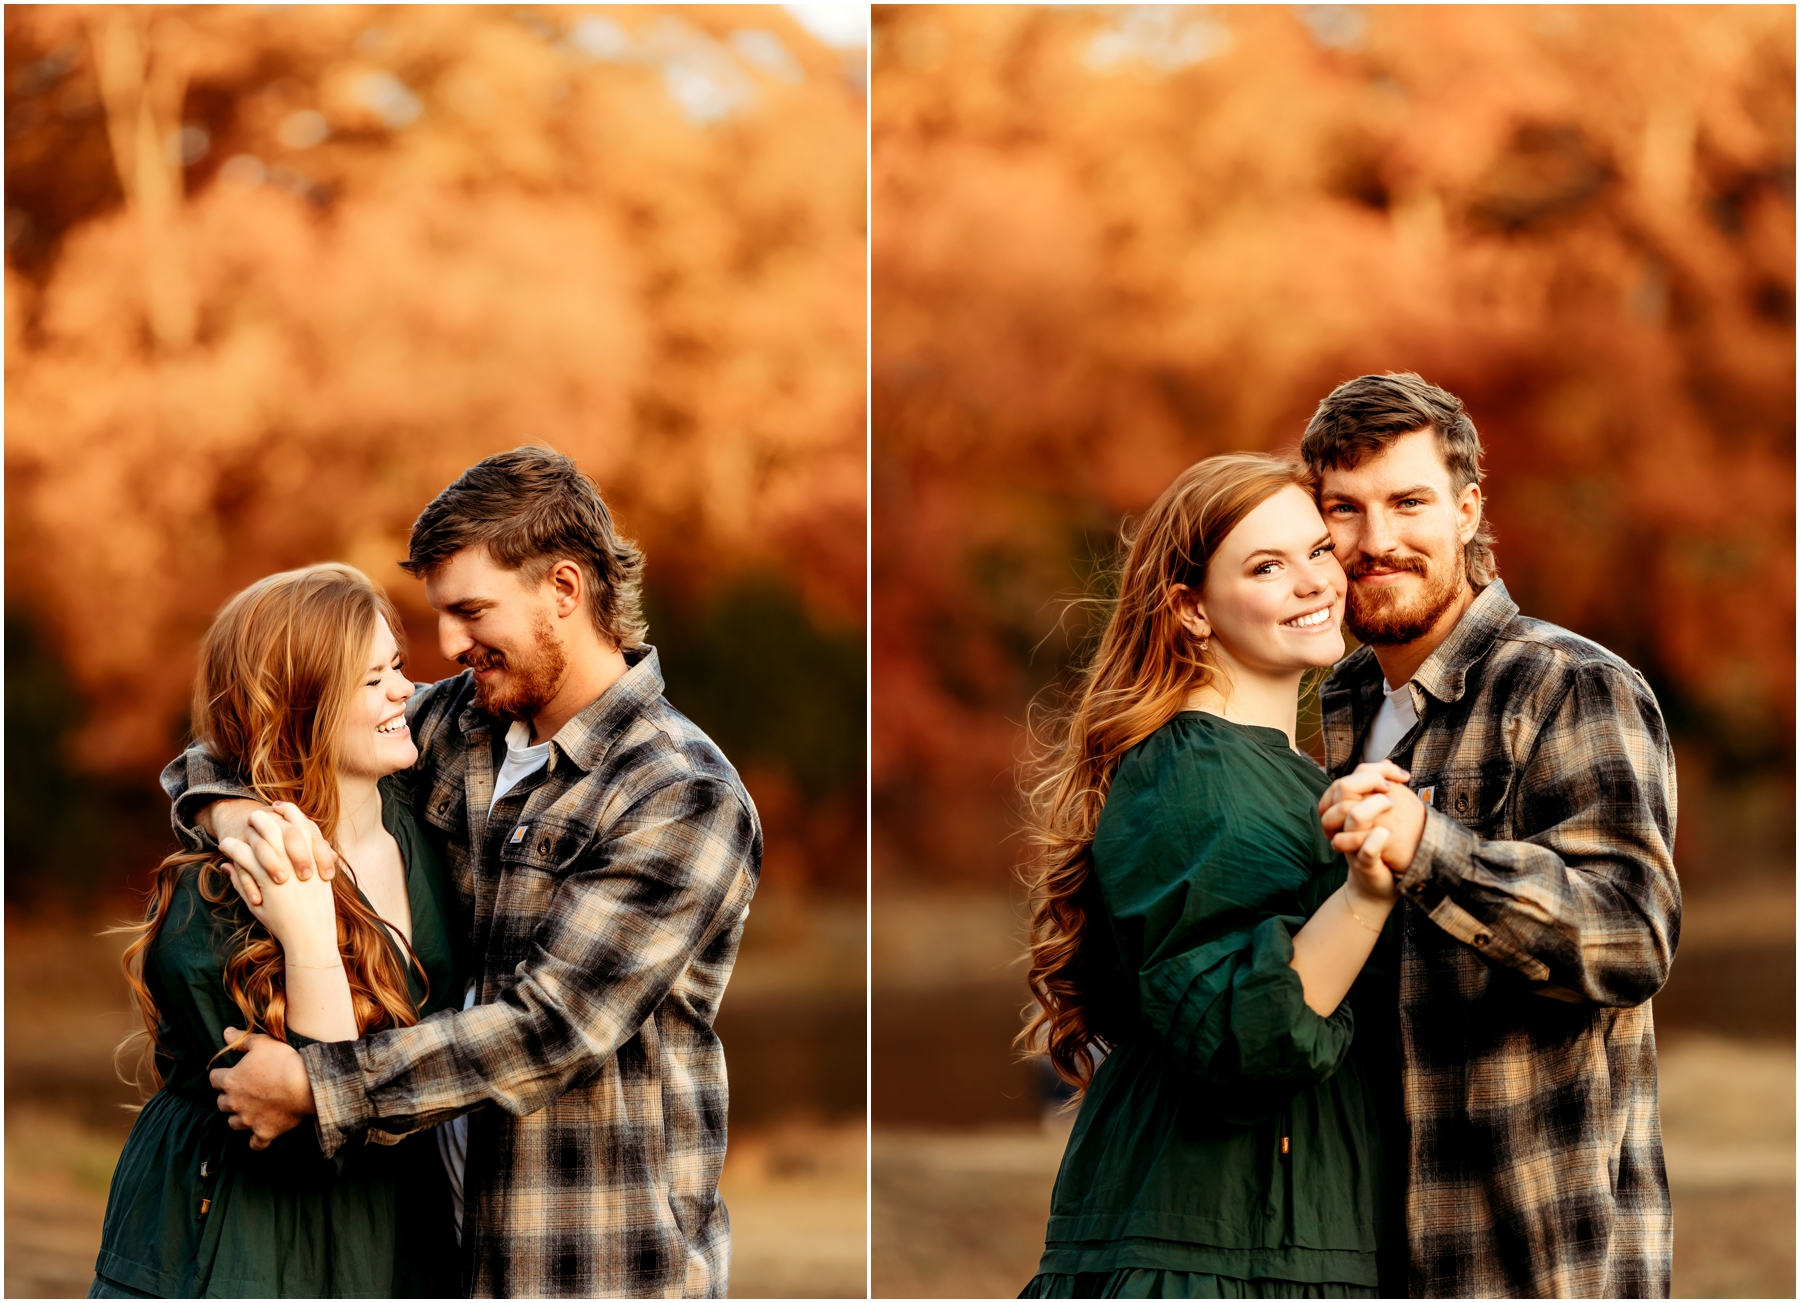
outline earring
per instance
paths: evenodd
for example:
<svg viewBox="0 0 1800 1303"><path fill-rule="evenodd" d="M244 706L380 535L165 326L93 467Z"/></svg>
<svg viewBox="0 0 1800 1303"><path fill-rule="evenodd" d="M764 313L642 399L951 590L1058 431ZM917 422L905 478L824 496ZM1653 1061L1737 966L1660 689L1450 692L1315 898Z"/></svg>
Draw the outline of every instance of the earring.
<svg viewBox="0 0 1800 1303"><path fill-rule="evenodd" d="M1202 652L1206 652L1209 648L1210 642L1210 638L1203 638L1200 642L1199 647Z"/></svg>

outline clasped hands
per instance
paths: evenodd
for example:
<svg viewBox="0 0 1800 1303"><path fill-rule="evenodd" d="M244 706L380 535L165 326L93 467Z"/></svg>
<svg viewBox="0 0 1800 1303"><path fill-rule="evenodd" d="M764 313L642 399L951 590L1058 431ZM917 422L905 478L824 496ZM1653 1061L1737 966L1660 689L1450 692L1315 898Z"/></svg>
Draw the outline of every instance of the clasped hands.
<svg viewBox="0 0 1800 1303"><path fill-rule="evenodd" d="M290 962L320 964L336 961L336 919L331 883L338 859L315 825L290 803L268 806L236 800L208 810L235 889L255 915L282 944ZM290 1046L260 1033L245 1037L241 1028L225 1028L226 1045L244 1052L236 1067L214 1069L208 1076L231 1129L251 1131L250 1147L259 1151L316 1111L312 1090L299 1054Z"/></svg>
<svg viewBox="0 0 1800 1303"><path fill-rule="evenodd" d="M1425 805L1406 785L1411 775L1391 761L1363 763L1350 773L1332 783L1318 802L1322 825L1334 848L1350 857L1353 881L1371 896L1391 900L1395 893L1394 880L1409 869L1422 838L1425 822Z"/></svg>

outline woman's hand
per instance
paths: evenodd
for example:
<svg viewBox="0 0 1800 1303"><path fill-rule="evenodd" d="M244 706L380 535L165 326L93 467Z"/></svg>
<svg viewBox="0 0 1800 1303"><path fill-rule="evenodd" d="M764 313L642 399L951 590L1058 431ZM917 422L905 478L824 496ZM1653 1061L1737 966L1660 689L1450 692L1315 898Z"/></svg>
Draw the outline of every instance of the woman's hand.
<svg viewBox="0 0 1800 1303"><path fill-rule="evenodd" d="M1345 888L1353 905L1364 904L1385 911L1398 897L1398 886L1393 873L1382 857L1382 850L1390 838L1390 829L1375 821L1393 807L1393 799L1379 793L1365 798L1346 811L1342 829L1333 840L1333 845L1347 852L1349 872Z"/></svg>
<svg viewBox="0 0 1800 1303"><path fill-rule="evenodd" d="M288 835L311 827L310 821L290 804L252 814L247 841L227 836L220 841L220 850L230 858L232 883L251 911L283 947L288 963L322 967L339 962L335 900L332 885L316 874L300 880L288 860L285 845Z"/></svg>

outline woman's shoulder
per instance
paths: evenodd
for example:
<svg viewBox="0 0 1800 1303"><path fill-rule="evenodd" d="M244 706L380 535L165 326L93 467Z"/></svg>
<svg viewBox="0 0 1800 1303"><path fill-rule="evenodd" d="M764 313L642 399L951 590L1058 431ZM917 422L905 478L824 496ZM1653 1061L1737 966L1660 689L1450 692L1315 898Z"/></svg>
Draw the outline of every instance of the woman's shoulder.
<svg viewBox="0 0 1800 1303"><path fill-rule="evenodd" d="M1274 730L1254 730L1203 711L1183 711L1125 754L1114 784L1165 789L1202 781L1216 794L1221 782L1230 788L1266 766L1269 745L1254 734Z"/></svg>
<svg viewBox="0 0 1800 1303"><path fill-rule="evenodd" d="M167 914L158 932L154 947L158 965L166 970L216 969L222 965L222 952L230 936L242 924L241 909L228 882L220 881L226 892L215 902L202 889L203 863L193 863L182 867L166 908Z"/></svg>

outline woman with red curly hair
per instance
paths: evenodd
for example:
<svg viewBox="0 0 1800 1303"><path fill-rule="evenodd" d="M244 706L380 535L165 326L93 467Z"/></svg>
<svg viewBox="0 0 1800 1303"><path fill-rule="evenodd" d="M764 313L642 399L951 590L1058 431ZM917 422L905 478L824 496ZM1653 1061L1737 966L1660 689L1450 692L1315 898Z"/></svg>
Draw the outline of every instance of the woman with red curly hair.
<svg viewBox="0 0 1800 1303"><path fill-rule="evenodd" d="M409 1025L454 1003L458 987L448 927L452 896L437 859L392 783L417 757L404 712L414 685L405 677L400 621L386 594L349 566L331 564L270 576L236 595L222 609L202 642L192 715L198 741L242 773L272 810L256 814L251 844L227 841L218 854L175 854L161 864L124 964L150 1039L153 1094L142 1107L115 1169L91 1297L428 1297L460 1292L449 1188L432 1131L323 1158L311 1131L296 1131L259 1150L221 1114L208 1075L250 1031L294 1043L352 1040L372 1029ZM247 907L231 878L254 867L261 841L278 842L304 810L341 855L342 869L329 881L316 877Z"/></svg>
<svg viewBox="0 0 1800 1303"><path fill-rule="evenodd" d="M1390 799L1377 793L1359 806L1334 849L1318 818L1326 775L1295 746L1302 681L1343 656L1344 577L1302 466L1264 455L1212 457L1183 472L1128 534L1115 606L1069 707L1044 736L1025 791L1034 851L1031 986L1039 1007L1021 1038L1082 1095L1054 1192L1044 1255L1023 1297L1373 1297L1405 1288L1390 1266L1405 1244L1382 1151L1399 1133L1390 911L1397 891L1379 856L1386 832L1367 823Z"/></svg>

